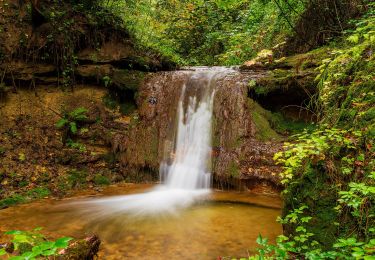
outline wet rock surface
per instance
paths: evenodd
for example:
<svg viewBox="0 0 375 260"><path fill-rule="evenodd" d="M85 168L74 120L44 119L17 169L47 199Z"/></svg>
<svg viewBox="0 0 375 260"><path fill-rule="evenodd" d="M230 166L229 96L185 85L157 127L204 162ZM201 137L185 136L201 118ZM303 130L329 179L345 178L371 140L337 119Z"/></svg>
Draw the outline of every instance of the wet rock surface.
<svg viewBox="0 0 375 260"><path fill-rule="evenodd" d="M214 103L213 142L213 166L212 170L215 176L215 182L218 187L235 188L242 186L238 181L246 181L250 180L255 183L265 183L276 188L280 185L276 174L281 170L274 163L272 159L274 152L280 150L282 145L282 137L276 134L266 141L257 139L258 132L269 131L271 129L260 129L253 121L253 116L250 105L252 101L248 96L248 85L249 81L263 77L264 73L253 72L241 73L237 71L223 74L217 81L216 86ZM133 169L146 170L157 174L160 162L164 159L173 160L173 153L177 104L179 100L182 88L189 76L190 71L177 71L157 73L148 76L140 87L138 100L139 121L134 124L127 133L119 134L113 138L113 149L118 155L125 172L129 172ZM242 188L250 188L247 183Z"/></svg>

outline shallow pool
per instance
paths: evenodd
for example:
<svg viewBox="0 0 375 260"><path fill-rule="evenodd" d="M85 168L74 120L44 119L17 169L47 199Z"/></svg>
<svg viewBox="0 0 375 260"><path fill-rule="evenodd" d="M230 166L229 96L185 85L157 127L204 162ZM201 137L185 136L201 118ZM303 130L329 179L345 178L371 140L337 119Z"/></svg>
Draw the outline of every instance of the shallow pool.
<svg viewBox="0 0 375 260"><path fill-rule="evenodd" d="M212 194L190 207L173 214L150 216L137 216L126 214L107 215L103 218L98 217L93 209L80 204L76 205L70 203L88 196L104 196L130 194L143 191L146 187L142 185L121 185L113 187L109 187L99 193L87 191L76 195L71 198L63 200L46 199L32 203L9 208L0 211L1 231L43 227L43 233L53 238L64 236L81 237L91 233L97 233L102 241L100 253L100 259L218 259L218 257L245 257L254 252L256 238L261 234L272 241L282 232L281 227L275 220L280 213L281 201L279 197L274 197L243 193L214 191Z"/></svg>

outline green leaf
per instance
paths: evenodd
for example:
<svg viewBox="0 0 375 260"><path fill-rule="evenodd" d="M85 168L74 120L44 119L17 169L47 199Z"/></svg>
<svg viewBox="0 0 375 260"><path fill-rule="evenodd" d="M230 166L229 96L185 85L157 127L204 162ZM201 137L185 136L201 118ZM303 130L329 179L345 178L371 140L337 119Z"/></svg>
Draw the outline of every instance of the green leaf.
<svg viewBox="0 0 375 260"><path fill-rule="evenodd" d="M353 253L352 252L352 256L358 258L364 255L364 252L362 251L358 251Z"/></svg>
<svg viewBox="0 0 375 260"><path fill-rule="evenodd" d="M348 41L352 43L357 44L359 41L359 35L357 34L355 34L353 35L349 37L348 36Z"/></svg>
<svg viewBox="0 0 375 260"><path fill-rule="evenodd" d="M32 253L34 253L36 255L40 255L42 252L43 251L40 246L34 246L32 249Z"/></svg>
<svg viewBox="0 0 375 260"><path fill-rule="evenodd" d="M82 121L88 118L87 117L86 115L85 115L78 115L74 117L74 120L78 121Z"/></svg>
<svg viewBox="0 0 375 260"><path fill-rule="evenodd" d="M257 243L260 245L265 246L267 246L268 238L262 238L262 237L260 234L257 239Z"/></svg>
<svg viewBox="0 0 375 260"><path fill-rule="evenodd" d="M27 260L36 259L34 258L40 254L37 254L33 252L26 252L20 257L24 257L22 259Z"/></svg>
<svg viewBox="0 0 375 260"><path fill-rule="evenodd" d="M76 134L78 130L77 127L76 123L74 122L70 122L70 131L74 134Z"/></svg>
<svg viewBox="0 0 375 260"><path fill-rule="evenodd" d="M25 232L17 230L11 230L13 231L8 231L4 233L7 235L13 235L24 234Z"/></svg>
<svg viewBox="0 0 375 260"><path fill-rule="evenodd" d="M30 242L30 237L24 234L19 234L15 235L12 241L12 242L17 243Z"/></svg>
<svg viewBox="0 0 375 260"><path fill-rule="evenodd" d="M69 241L70 241L74 238L66 237L62 237L64 238L60 238L55 241L55 247L60 248L65 248L69 245Z"/></svg>
<svg viewBox="0 0 375 260"><path fill-rule="evenodd" d="M2 248L1 250L0 248L0 256L7 254L6 250L4 249L6 248Z"/></svg>
<svg viewBox="0 0 375 260"><path fill-rule="evenodd" d="M65 126L69 121L67 119L63 118L61 119L56 123L56 127L59 128L61 128Z"/></svg>
<svg viewBox="0 0 375 260"><path fill-rule="evenodd" d="M44 242L40 244L40 246L41 250L45 251L45 250L53 248L55 245L55 243L54 242L46 241L48 242Z"/></svg>
<svg viewBox="0 0 375 260"><path fill-rule="evenodd" d="M51 256L56 254L57 248L53 248L48 250L47 250L42 253L43 256Z"/></svg>
<svg viewBox="0 0 375 260"><path fill-rule="evenodd" d="M89 111L85 108L81 107L79 108L78 108L73 111L68 115L75 120L82 120L87 118L85 114L86 113Z"/></svg>
<svg viewBox="0 0 375 260"><path fill-rule="evenodd" d="M306 230L303 226L299 226L296 228L296 232L306 232Z"/></svg>
<svg viewBox="0 0 375 260"><path fill-rule="evenodd" d="M25 260L25 257L19 256L13 256L8 259L10 260Z"/></svg>

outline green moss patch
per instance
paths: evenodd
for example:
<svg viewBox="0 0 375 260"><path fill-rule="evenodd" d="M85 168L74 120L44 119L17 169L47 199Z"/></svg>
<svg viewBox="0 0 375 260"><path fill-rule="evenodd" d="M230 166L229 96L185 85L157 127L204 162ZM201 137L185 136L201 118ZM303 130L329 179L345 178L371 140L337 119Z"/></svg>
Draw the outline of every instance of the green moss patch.
<svg viewBox="0 0 375 260"><path fill-rule="evenodd" d="M46 197L50 195L50 191L48 188L44 187L37 187L30 190L18 194L14 194L4 199L0 200L0 209L19 204L28 202Z"/></svg>
<svg viewBox="0 0 375 260"><path fill-rule="evenodd" d="M272 117L272 113L264 109L257 103L251 99L249 99L248 104L248 108L251 112L252 118L254 123L256 127L256 138L263 141L268 140L275 140L280 139L280 137L275 130L273 130L271 126L269 121Z"/></svg>
<svg viewBox="0 0 375 260"><path fill-rule="evenodd" d="M94 180L93 180L96 185L109 185L111 183L108 177L104 176L100 174L97 174L94 176Z"/></svg>

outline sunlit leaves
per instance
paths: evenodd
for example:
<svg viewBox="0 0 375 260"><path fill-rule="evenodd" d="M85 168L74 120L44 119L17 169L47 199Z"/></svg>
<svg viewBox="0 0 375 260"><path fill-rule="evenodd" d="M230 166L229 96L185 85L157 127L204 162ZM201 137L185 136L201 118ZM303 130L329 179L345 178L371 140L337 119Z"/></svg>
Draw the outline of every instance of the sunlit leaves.
<svg viewBox="0 0 375 260"><path fill-rule="evenodd" d="M39 259L43 257L55 256L57 254L57 250L67 248L72 238L66 237L59 238L55 241L51 241L47 240L45 236L38 232L42 228L37 228L32 231L24 231L16 230L5 232L5 234L13 237L12 242L14 243L16 254L19 249L21 244L26 243L30 245L31 251L23 252L22 255L16 256L9 255L4 249L0 249L0 256L8 254L9 258L14 260L21 259L23 260L28 259Z"/></svg>

